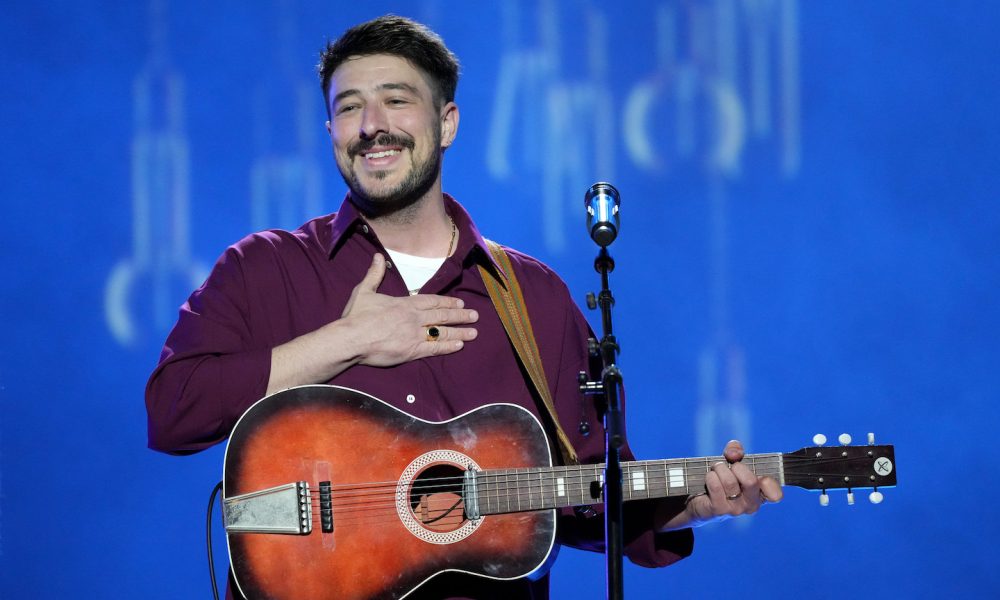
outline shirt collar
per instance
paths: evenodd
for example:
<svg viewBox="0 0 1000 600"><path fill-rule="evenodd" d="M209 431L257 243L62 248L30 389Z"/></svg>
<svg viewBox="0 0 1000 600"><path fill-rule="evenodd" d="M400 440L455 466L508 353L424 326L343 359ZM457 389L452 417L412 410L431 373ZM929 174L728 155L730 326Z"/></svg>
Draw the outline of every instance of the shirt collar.
<svg viewBox="0 0 1000 600"><path fill-rule="evenodd" d="M474 260L486 260L499 272L504 272L490 254L486 242L464 207L448 194L443 194L446 211L453 220L458 232L458 243L453 254L463 259L472 255ZM351 200L348 192L340 208L329 222L329 238L326 250L331 257L350 234L358 231L360 225L364 224L364 219Z"/></svg>

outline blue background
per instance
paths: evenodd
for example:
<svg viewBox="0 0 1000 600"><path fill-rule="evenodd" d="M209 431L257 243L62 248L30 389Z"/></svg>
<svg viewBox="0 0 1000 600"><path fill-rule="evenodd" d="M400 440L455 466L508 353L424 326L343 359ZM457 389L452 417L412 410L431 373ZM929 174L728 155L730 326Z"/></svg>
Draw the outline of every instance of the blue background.
<svg viewBox="0 0 1000 600"><path fill-rule="evenodd" d="M699 529L695 556L667 570L626 569L628 597L989 597L1000 591L995 508L998 343L998 206L998 4L967 2L634 2L612 6L599 2L223 2L14 2L0 21L0 197L3 203L0 376L0 595L4 598L201 598L209 596L203 525L208 493L221 475L222 447L181 459L147 451L143 387L178 307L225 246L257 228L290 227L339 205L344 190L324 140L322 101L311 70L323 42L356 22L390 11L413 16L438 31L463 62L460 138L445 159L445 188L470 208L484 234L540 257L561 272L578 299L598 284L591 263L595 250L582 225L582 194L593 181L609 178L622 191L622 234L614 246L617 331L623 344L631 443L643 458L715 454L731 436L748 440L751 452L791 451L808 444L813 433L866 435L896 446L898 485L881 505L846 506L842 492L821 509L814 494L795 489L756 516ZM184 92L169 105L184 111L171 122L164 107L145 118L137 108L156 26L165 32L165 57ZM602 598L604 557L564 549L553 573L554 598ZM135 175L137 164L164 164L173 187ZM168 152L152 159L137 140L169 133ZM302 109L290 90L301 83L308 93ZM267 166L274 156L291 165L285 172ZM144 224L155 232L145 244L136 237ZM165 88L152 87L153 100L163 105Z"/></svg>

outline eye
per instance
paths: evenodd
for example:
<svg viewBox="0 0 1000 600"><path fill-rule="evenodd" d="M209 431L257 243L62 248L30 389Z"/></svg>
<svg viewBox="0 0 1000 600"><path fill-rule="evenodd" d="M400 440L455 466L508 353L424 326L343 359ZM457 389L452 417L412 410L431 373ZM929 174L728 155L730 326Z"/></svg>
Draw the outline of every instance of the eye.
<svg viewBox="0 0 1000 600"><path fill-rule="evenodd" d="M340 106L336 108L335 114L339 115L351 112L359 108L359 105L355 103L345 104Z"/></svg>

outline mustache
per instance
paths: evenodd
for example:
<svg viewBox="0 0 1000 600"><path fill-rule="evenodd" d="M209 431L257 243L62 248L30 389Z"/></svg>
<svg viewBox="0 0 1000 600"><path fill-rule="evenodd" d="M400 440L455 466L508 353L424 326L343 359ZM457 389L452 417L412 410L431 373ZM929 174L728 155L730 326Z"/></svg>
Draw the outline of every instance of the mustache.
<svg viewBox="0 0 1000 600"><path fill-rule="evenodd" d="M380 146L398 146L412 150L416 144L412 138L389 133L382 133L375 138L367 139L360 139L348 146L348 155L352 158L360 154L364 154L377 145Z"/></svg>

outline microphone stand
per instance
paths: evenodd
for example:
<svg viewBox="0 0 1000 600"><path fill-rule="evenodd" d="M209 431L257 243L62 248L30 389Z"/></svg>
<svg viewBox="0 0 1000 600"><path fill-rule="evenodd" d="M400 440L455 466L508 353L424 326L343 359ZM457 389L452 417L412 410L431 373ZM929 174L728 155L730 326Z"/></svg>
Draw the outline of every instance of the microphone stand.
<svg viewBox="0 0 1000 600"><path fill-rule="evenodd" d="M591 339L591 355L601 355L603 365L600 381L587 381L586 373L580 372L580 388L583 393L589 395L603 395L605 399L605 467L603 492L605 523L605 541L607 565L607 599L612 600L624 599L623 572L623 487L620 452L625 443L624 419L621 409L619 393L623 380L621 372L616 363L620 348L613 333L611 310L615 301L609 286L609 273L614 270L615 262L603 246L594 262L595 270L601 274L602 288L596 300L593 293L587 293L587 306L592 310L600 306L602 322L602 337L599 343Z"/></svg>
<svg viewBox="0 0 1000 600"><path fill-rule="evenodd" d="M587 223L592 238L601 248L594 262L595 269L601 276L601 290L595 300L593 293L587 294L587 304L591 311L601 306L602 336L600 342L590 340L591 356L600 355L603 364L600 381L589 381L586 373L580 373L580 390L587 395L603 394L605 401L605 468L603 488L607 569L607 600L624 600L623 571L623 485L620 452L625 443L625 429L619 394L624 379L616 363L620 348L614 334L611 314L614 300L609 284L609 273L614 270L615 264L607 249L617 236L619 221L618 209L620 201L618 191L608 182L598 182L590 188L585 197L588 218Z"/></svg>
<svg viewBox="0 0 1000 600"><path fill-rule="evenodd" d="M604 501L608 600L620 600L624 598L623 573L623 486L620 456L620 451L625 442L624 420L621 410L619 392L623 379L617 364L617 356L620 349L614 334L611 314L614 298L609 287L609 274L614 268L614 262L606 247L602 247L594 263L595 269L601 276L602 287L597 299L597 304L600 308L602 321L602 337L598 346L603 365L601 376L601 385L606 401L605 426L606 440L604 490Z"/></svg>

